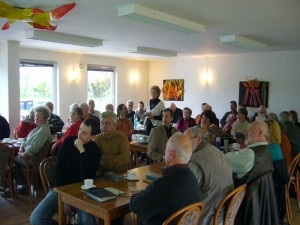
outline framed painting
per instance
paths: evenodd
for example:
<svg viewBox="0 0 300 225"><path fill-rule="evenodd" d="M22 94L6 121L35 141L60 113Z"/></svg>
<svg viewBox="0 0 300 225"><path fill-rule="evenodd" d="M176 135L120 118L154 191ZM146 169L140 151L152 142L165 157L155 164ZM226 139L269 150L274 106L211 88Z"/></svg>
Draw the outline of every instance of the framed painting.
<svg viewBox="0 0 300 225"><path fill-rule="evenodd" d="M183 101L184 99L184 79L169 79L167 80L163 80L163 86L162 90L163 100L168 101Z"/></svg>
<svg viewBox="0 0 300 225"><path fill-rule="evenodd" d="M268 82L263 81L259 81L256 79L253 80L243 81L239 82L239 105L242 105L248 107L259 107L260 105L264 105L268 108L269 88L270 83Z"/></svg>

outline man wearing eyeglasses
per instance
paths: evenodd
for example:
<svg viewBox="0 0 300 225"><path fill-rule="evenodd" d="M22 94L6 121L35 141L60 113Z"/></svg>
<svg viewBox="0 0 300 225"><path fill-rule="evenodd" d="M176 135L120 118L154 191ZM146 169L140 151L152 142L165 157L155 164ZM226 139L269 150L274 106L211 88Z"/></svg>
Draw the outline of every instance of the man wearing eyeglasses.
<svg viewBox="0 0 300 225"><path fill-rule="evenodd" d="M214 146L209 143L206 136L206 132L202 129L198 127L194 127L186 130L185 133L192 141L193 148L193 152L189 162L189 166L191 171L193 172L197 179L200 191L201 199L200 201L204 203L203 213L200 219L200 224L212 224L213 222L215 212L219 204L229 191L233 189L232 171L228 160L222 152ZM219 213L219 222L223 222L223 213Z"/></svg>

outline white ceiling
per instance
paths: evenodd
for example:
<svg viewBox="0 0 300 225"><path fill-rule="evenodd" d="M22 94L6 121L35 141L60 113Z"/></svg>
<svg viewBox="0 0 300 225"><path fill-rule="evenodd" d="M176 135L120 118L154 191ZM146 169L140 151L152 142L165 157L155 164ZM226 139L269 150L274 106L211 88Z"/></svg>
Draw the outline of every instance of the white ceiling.
<svg viewBox="0 0 300 225"><path fill-rule="evenodd" d="M104 41L102 47L90 48L25 39L25 31L33 29L27 24L19 22L13 24L9 30L4 31L0 30L0 40L19 40L22 47L45 49L56 51L132 58L155 59L154 57L139 55L128 53L131 47L142 46L177 51L178 57L189 56L246 54L254 53L252 51L221 43L220 36L236 34L245 36L265 43L269 46L266 51L277 51L300 50L300 0L294 0L169 0L142 0L138 1L128 0L55 0L27 0L6 0L18 7L35 7L49 11L61 5L73 2L77 3L75 8L57 21L58 26L56 32L65 33L101 39ZM119 6L135 3L195 22L204 24L206 28L205 33L193 34L185 34L142 23L119 17L116 12ZM7 19L1 18L0 27L5 23Z"/></svg>

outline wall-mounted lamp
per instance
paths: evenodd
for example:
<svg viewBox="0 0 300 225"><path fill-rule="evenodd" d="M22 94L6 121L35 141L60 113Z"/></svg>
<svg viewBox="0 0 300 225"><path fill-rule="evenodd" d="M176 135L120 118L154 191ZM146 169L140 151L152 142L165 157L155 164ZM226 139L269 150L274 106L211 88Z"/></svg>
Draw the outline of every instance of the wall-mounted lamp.
<svg viewBox="0 0 300 225"><path fill-rule="evenodd" d="M133 85L136 85L139 80L139 72L138 74L137 70L132 70L130 74L130 80Z"/></svg>
<svg viewBox="0 0 300 225"><path fill-rule="evenodd" d="M81 74L80 70L83 69L83 65L81 64L76 64L76 66L73 62L73 64L69 71L69 81L74 83L78 83L80 78L80 72Z"/></svg>
<svg viewBox="0 0 300 225"><path fill-rule="evenodd" d="M211 83L212 79L212 72L210 71L208 67L208 66L206 61L206 65L204 69L202 70L201 77L202 82L204 85L207 84Z"/></svg>

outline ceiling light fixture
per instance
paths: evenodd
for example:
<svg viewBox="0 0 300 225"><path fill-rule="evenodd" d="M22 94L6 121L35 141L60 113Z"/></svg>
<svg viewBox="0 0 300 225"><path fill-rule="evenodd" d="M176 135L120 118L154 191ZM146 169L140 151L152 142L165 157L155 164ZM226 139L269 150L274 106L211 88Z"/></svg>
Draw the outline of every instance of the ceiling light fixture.
<svg viewBox="0 0 300 225"><path fill-rule="evenodd" d="M74 45L90 47L95 47L102 46L102 41L101 39L97 39L79 36L61 33L45 31L37 30L31 30L26 32L26 38L36 40L46 41L51 42L67 44Z"/></svg>
<svg viewBox="0 0 300 225"><path fill-rule="evenodd" d="M169 29L184 33L191 34L197 33L205 31L205 25L197 23L184 19L168 14L148 8L135 4L129 4L131 5L126 5L118 8L118 16L119 16L135 20L141 22L162 27L162 28Z"/></svg>
<svg viewBox="0 0 300 225"><path fill-rule="evenodd" d="M255 51L263 50L267 48L267 45L263 43L241 36L235 35L229 35L227 36L222 36L220 39L221 42L244 48Z"/></svg>
<svg viewBox="0 0 300 225"><path fill-rule="evenodd" d="M138 47L131 48L130 51L132 53L142 54L149 55L157 56L168 57L175 57L177 56L177 52L168 50L157 49L153 48L145 47L138 46Z"/></svg>

